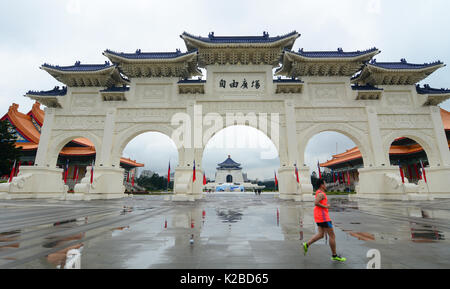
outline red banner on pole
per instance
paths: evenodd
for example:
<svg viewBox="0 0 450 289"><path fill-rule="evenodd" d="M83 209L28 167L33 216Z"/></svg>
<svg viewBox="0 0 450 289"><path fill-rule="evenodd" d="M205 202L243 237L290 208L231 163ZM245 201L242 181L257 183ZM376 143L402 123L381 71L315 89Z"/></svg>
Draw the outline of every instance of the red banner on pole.
<svg viewBox="0 0 450 289"><path fill-rule="evenodd" d="M193 184L196 180L196 166L195 161L194 159L193 168Z"/></svg>
<svg viewBox="0 0 450 289"><path fill-rule="evenodd" d="M168 174L168 183L170 183L170 177L171 171L170 162L169 160Z"/></svg>
<svg viewBox="0 0 450 289"><path fill-rule="evenodd" d="M94 164L92 161L91 168L91 174L90 183L92 186L93 182L94 168Z"/></svg>
<svg viewBox="0 0 450 289"><path fill-rule="evenodd" d="M423 178L426 183L427 183L427 181L425 169L422 161L420 161L421 166L422 170Z"/></svg>
<svg viewBox="0 0 450 289"><path fill-rule="evenodd" d="M402 183L404 184L405 183L405 179L404 172L400 164L400 160L399 163L400 174L402 179Z"/></svg>
<svg viewBox="0 0 450 289"><path fill-rule="evenodd" d="M13 178L15 173L16 162L15 160L10 174L9 182L10 184Z"/></svg>
<svg viewBox="0 0 450 289"><path fill-rule="evenodd" d="M296 165L295 166L295 172L297 183L300 183L298 169Z"/></svg>

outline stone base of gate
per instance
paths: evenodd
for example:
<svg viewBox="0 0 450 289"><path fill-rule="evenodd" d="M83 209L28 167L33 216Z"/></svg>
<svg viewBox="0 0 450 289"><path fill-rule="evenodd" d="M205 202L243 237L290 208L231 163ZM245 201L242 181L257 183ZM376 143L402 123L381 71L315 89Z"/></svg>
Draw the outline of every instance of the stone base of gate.
<svg viewBox="0 0 450 289"><path fill-rule="evenodd" d="M296 168L292 167L283 167L278 170L279 195L279 199L284 200L294 200L295 197L297 193L297 185L296 178L294 173Z"/></svg>
<svg viewBox="0 0 450 289"><path fill-rule="evenodd" d="M299 168L299 170L300 186L299 184L297 194L294 200L294 201L301 202L314 202L315 198L314 195L314 191L313 187L311 183L311 179L310 168L308 167Z"/></svg>
<svg viewBox="0 0 450 289"><path fill-rule="evenodd" d="M63 170L57 168L22 166L18 176L14 177L11 183L6 183L0 184L0 198L7 199L62 199L68 190L68 186L65 185L62 178Z"/></svg>
<svg viewBox="0 0 450 289"><path fill-rule="evenodd" d="M427 183L423 182L422 186L424 191L430 194L435 198L442 199L450 199L450 167L443 166L441 167L432 167L425 169L427 179Z"/></svg>
<svg viewBox="0 0 450 289"><path fill-rule="evenodd" d="M292 200L298 202L310 202L314 201L313 188L311 182L309 167L303 167L298 170L300 184L298 184L295 174L295 167L294 166L290 167L286 167L280 168L278 172L279 178L279 191L280 193L279 198L283 200Z"/></svg>
<svg viewBox="0 0 450 289"><path fill-rule="evenodd" d="M175 177L174 194L171 198L172 201L177 202L193 202L203 198L203 172L200 170L196 170L196 180L197 181L193 182L193 167L178 167L175 172Z"/></svg>
<svg viewBox="0 0 450 289"><path fill-rule="evenodd" d="M81 180L80 184L77 184L74 189L75 193L74 198L78 196L83 195L83 200L97 200L118 199L126 197L125 190L125 186L123 185L124 177L124 170L120 168L116 168L110 167L111 168L95 167L94 170L94 175L92 185L91 182L91 167L87 167L85 177ZM66 195L70 198L70 194Z"/></svg>
<svg viewBox="0 0 450 289"><path fill-rule="evenodd" d="M359 183L356 187L357 195L351 195L349 198L353 200L360 198L366 199L389 200L401 200L405 201L426 200L433 200L432 195L425 190L425 186L423 182L419 182L419 185L408 183L403 184L398 167L377 167L373 168L365 168L359 170Z"/></svg>

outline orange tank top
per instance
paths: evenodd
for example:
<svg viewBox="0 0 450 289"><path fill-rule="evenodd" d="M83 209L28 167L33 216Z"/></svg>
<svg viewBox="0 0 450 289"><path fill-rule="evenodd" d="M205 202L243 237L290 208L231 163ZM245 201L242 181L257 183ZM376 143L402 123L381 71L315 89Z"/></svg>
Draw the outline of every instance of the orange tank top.
<svg viewBox="0 0 450 289"><path fill-rule="evenodd" d="M321 207L315 206L314 210L314 214L315 222L318 223L322 223L331 221L331 218L330 220L328 209L323 208ZM328 205L327 198L326 194L323 191L319 190L316 193L316 198L321 192L324 196L324 199L319 202L322 205L326 206Z"/></svg>

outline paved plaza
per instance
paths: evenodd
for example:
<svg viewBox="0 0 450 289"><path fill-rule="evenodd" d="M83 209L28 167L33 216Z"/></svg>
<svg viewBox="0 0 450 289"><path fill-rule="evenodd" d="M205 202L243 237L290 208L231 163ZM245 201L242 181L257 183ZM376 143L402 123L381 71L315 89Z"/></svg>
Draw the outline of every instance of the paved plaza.
<svg viewBox="0 0 450 289"><path fill-rule="evenodd" d="M346 264L338 264L330 261L330 249L325 239L312 246L307 256L303 255L301 243L308 240L317 231L313 219L313 204L279 200L275 194L265 194L258 196L251 194L207 194L203 200L193 203L173 203L163 196L136 196L118 200L79 202L39 200L0 201L0 268L55 268L64 262L66 252L71 248L82 248L81 268L166 268L189 269L301 269L308 268L364 269L369 260L366 256L369 249L378 249L381 253L382 268L450 268L449 238L450 234L450 200L411 202L364 200L351 201L347 196L329 197L332 207L330 214L335 224L338 252L349 259ZM194 244L189 244L192 233L194 237Z"/></svg>

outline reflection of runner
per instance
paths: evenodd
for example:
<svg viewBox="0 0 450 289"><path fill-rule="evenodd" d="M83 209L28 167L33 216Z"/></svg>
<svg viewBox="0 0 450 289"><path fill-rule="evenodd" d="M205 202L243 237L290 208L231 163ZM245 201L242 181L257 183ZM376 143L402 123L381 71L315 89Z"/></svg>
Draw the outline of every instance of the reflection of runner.
<svg viewBox="0 0 450 289"><path fill-rule="evenodd" d="M304 254L306 255L310 246L314 243L323 238L326 233L329 237L329 243L332 253L332 261L346 262L346 258L337 255L336 250L336 245L335 236L332 223L328 212L329 206L327 201L327 197L325 193L326 189L325 181L321 178L318 183L319 184L319 188L316 193L314 213L314 219L318 226L318 233L308 242L303 244L304 250Z"/></svg>

